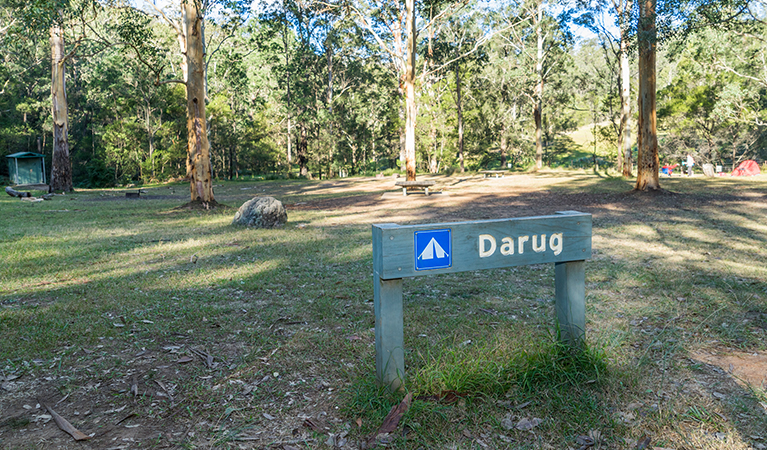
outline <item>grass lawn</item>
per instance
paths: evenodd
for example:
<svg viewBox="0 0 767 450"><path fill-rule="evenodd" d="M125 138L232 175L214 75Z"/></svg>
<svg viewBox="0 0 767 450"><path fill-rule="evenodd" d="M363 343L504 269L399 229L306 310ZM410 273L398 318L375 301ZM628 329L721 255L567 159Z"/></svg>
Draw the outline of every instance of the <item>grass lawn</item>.
<svg viewBox="0 0 767 450"><path fill-rule="evenodd" d="M593 258L586 263L587 352L575 359L556 344L553 264L406 279L404 283L404 320L408 391L414 400L395 430L376 441L390 448L693 449L765 449L767 441L767 175L749 178L662 178L663 193L632 193L632 181L584 171L547 171L489 180L472 174L433 177L438 194L398 196L392 179L359 178L325 181L270 181L226 182L216 187L216 200L233 208L206 212L176 209L188 200L188 187L182 184L149 186L143 199L125 199L125 190L82 190L36 204L5 196L0 201L0 448L266 448L270 449L351 448L375 444L375 432L406 393L389 394L375 385L371 223L424 223L542 215L565 209L593 213ZM236 207L256 195L271 195L287 205L289 221L282 229L258 230L230 226ZM77 443L53 422L46 405L92 439Z"/></svg>

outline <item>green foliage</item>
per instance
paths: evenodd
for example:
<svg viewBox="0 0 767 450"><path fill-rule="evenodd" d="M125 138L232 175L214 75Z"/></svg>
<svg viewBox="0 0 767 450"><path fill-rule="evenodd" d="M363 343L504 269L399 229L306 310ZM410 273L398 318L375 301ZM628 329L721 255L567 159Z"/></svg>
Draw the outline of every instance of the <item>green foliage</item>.
<svg viewBox="0 0 767 450"><path fill-rule="evenodd" d="M723 164L733 166L743 159L754 158L762 159L767 155L761 149L765 136L764 126L760 125L763 116L762 107L764 87L748 74L759 69L756 63L758 58L754 48L747 40L740 39L732 40L733 35L724 31L707 30L690 37L683 49L677 51L675 69L669 83L659 91L658 121L661 128L669 134L664 138L661 158L673 161L682 159L688 152L694 154L700 163ZM752 55L754 63L744 66L740 57L741 51ZM723 66L731 70L722 71Z"/></svg>
<svg viewBox="0 0 767 450"><path fill-rule="evenodd" d="M231 179L247 175L295 172L325 177L347 174L372 174L399 168L400 140L404 126L403 97L391 60L352 14L314 4L289 1L271 4L255 18L243 14L243 2L221 3L221 14L206 21L209 130L214 177ZM0 35L4 59L0 72L4 95L0 96L0 155L26 150L50 154L50 80L48 28L55 21L66 25L65 45L79 56L67 62L71 157L76 184L90 186L161 181L185 176L187 131L184 84L163 82L183 78L177 35L162 19L126 5L38 0L31 2L8 1L0 13L8 27ZM534 159L535 131L532 110L537 82L535 4L479 5L452 10L450 1L418 5L422 20L446 8L451 11L443 26L419 34L417 65L429 74L418 81L417 168L424 172L449 172L458 167L458 141L456 68L461 80L465 167L470 170L529 166ZM767 86L763 80L765 52L763 25L754 19L728 25L738 31L689 30L689 25L705 25L739 12L742 1L659 2L659 25L668 50L661 52L658 65L661 159L673 161L690 151L702 162L734 164L745 158L764 159ZM557 17L544 13L544 56L543 134L544 162L548 165L606 165L616 159L620 109L615 44L606 33L574 45L566 19L572 10ZM393 4L371 11L373 22L383 24ZM567 140L588 124L588 139ZM485 42L491 30L502 30ZM394 38L381 28L381 37ZM0 163L0 175L8 170Z"/></svg>

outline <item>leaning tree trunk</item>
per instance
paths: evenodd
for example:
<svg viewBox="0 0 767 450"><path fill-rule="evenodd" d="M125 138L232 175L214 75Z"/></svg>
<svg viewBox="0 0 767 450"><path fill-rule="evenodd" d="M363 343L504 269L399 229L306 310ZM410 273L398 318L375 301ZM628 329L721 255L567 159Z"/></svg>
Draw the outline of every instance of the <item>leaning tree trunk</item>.
<svg viewBox="0 0 767 450"><path fill-rule="evenodd" d="M537 53L536 66L537 84L535 89L534 102L534 118L536 130L535 132L536 140L536 169L542 169L543 148L542 143L542 117L544 81L543 76L543 35L542 31L543 9L543 4L540 0L538 4L536 33L537 37Z"/></svg>
<svg viewBox="0 0 767 450"><path fill-rule="evenodd" d="M406 121L405 140L405 154L407 181L413 181L416 179L415 150L415 133L417 109L415 94L415 73L416 51L416 37L415 4L415 0L406 0L406 15L407 43L405 67L404 80L405 102Z"/></svg>
<svg viewBox="0 0 767 450"><path fill-rule="evenodd" d="M73 188L72 173L68 141L68 111L65 80L65 65L64 42L62 31L58 25L53 25L50 30L50 42L52 53L52 79L51 92L53 127L53 149L51 175L49 188L50 192L59 191L72 192Z"/></svg>
<svg viewBox="0 0 767 450"><path fill-rule="evenodd" d="M656 111L656 36L655 14L656 0L642 0L640 4L639 30L639 77L638 90L639 95L638 144L637 179L635 190L643 191L660 189L659 178L659 164L657 134Z"/></svg>
<svg viewBox="0 0 767 450"><path fill-rule="evenodd" d="M202 17L197 0L188 0L182 3L184 27L186 35L186 51L185 55L187 70L186 90L187 94L187 119L188 141L187 176L190 182L191 201L199 200L205 203L215 203L212 185L212 178L209 143L207 135L207 128L205 107L206 85L204 60L205 50L202 32Z"/></svg>

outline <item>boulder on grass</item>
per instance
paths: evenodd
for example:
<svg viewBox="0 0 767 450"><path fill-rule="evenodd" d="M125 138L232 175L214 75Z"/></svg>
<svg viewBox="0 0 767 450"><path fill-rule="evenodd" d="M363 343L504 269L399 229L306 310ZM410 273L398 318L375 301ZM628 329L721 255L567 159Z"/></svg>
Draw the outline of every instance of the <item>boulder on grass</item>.
<svg viewBox="0 0 767 450"><path fill-rule="evenodd" d="M241 206L235 215L232 224L243 225L255 228L272 228L281 226L287 222L287 213L285 208L281 202L272 197L257 197L248 201Z"/></svg>

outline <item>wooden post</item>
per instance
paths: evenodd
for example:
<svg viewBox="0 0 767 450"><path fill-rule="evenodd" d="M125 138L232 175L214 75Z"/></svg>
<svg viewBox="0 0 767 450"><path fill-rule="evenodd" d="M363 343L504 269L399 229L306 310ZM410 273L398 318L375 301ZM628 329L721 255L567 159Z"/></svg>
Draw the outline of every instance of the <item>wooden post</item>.
<svg viewBox="0 0 767 450"><path fill-rule="evenodd" d="M374 273L374 301L376 353L376 376L379 384L387 387L392 391L400 390L404 385L404 339L402 278L389 277L382 278L384 266L383 255L384 241L384 231L393 228L398 228L397 224L389 223L372 226ZM389 236L389 241L394 241L394 236Z"/></svg>
<svg viewBox="0 0 767 450"><path fill-rule="evenodd" d="M566 344L574 348L581 348L585 338L585 261L555 262L555 286L556 312L561 334L561 340Z"/></svg>
<svg viewBox="0 0 767 450"><path fill-rule="evenodd" d="M376 376L379 383L393 391L401 389L404 383L404 342L403 319L403 302L402 279L384 280L376 276L374 283L375 335L376 343Z"/></svg>

